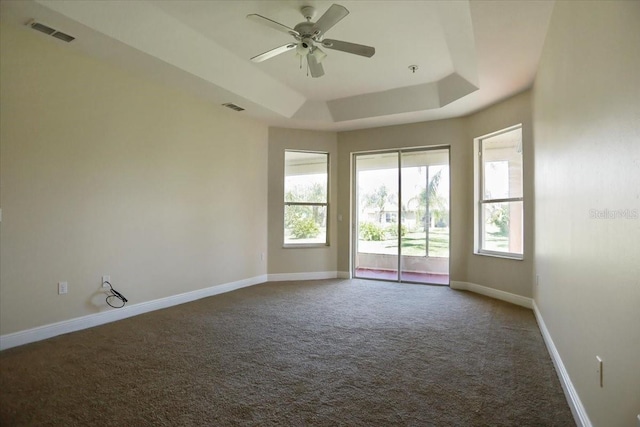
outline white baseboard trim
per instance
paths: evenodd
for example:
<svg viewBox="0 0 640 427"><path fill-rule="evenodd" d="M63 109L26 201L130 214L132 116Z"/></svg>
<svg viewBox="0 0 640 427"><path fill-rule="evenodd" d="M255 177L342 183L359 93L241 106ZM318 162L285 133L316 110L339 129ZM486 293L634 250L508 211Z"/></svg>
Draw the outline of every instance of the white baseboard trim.
<svg viewBox="0 0 640 427"><path fill-rule="evenodd" d="M533 300L530 298L484 286L468 282L454 281L450 281L450 288L456 290L465 290L501 300L527 308L532 309L533 307Z"/></svg>
<svg viewBox="0 0 640 427"><path fill-rule="evenodd" d="M338 271L323 271L321 272L314 272L292 273L284 273L268 274L268 282L279 281L286 281L309 280L333 279L338 277Z"/></svg>
<svg viewBox="0 0 640 427"><path fill-rule="evenodd" d="M267 274L214 286L141 303L126 306L120 309L106 311L45 325L30 329L0 336L0 351L10 348L50 338L63 334L85 329L153 311L193 301L207 297L262 283L267 282Z"/></svg>
<svg viewBox="0 0 640 427"><path fill-rule="evenodd" d="M351 273L348 271L338 271L337 274L337 278L342 279L351 279Z"/></svg>
<svg viewBox="0 0 640 427"><path fill-rule="evenodd" d="M533 301L533 310L540 330L557 372L566 398L568 402L576 423L578 427L592 427L592 424L588 416L576 390L572 383L568 373L553 341L535 301ZM640 415L639 417L639 427L640 425Z"/></svg>

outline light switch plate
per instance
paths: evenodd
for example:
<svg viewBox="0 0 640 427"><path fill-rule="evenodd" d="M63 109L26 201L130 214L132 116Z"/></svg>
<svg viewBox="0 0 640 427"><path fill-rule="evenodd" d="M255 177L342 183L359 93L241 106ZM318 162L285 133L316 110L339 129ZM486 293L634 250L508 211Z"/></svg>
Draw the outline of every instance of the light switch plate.
<svg viewBox="0 0 640 427"><path fill-rule="evenodd" d="M60 295L67 294L68 292L68 282L59 282L58 285L58 294Z"/></svg>

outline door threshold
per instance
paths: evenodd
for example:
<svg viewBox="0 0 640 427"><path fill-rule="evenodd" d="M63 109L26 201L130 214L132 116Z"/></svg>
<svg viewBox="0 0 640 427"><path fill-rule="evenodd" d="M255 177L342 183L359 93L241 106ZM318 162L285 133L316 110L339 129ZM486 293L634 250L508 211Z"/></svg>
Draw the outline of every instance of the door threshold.
<svg viewBox="0 0 640 427"><path fill-rule="evenodd" d="M409 283L444 285L448 286L450 281L449 275L441 274L419 273L412 272L408 273L403 273L404 278L399 281L397 278L397 271L387 270L382 270L358 268L354 273L354 278L365 279L390 281L394 282Z"/></svg>

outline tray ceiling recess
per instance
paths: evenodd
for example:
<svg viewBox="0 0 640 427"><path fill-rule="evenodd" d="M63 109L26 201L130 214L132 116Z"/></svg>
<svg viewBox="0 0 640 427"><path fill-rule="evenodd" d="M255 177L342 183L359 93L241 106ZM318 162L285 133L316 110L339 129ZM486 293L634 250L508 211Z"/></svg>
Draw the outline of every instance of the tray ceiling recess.
<svg viewBox="0 0 640 427"><path fill-rule="evenodd" d="M323 130L346 130L455 117L471 113L528 88L532 84L554 2L422 1L391 1L339 0L339 5L329 1L155 1L3 0L0 4L0 20L29 29L27 23L35 21L65 34L73 34L73 43L62 43L67 49L75 49L200 96L218 105L230 103L242 106L244 114L264 120L270 125ZM312 57L311 74L322 74L322 78L309 78L299 56L286 51L297 51L304 38L255 23L256 15L293 28L306 24L320 32L311 49L301 49ZM279 46L286 47L281 55L270 56L268 61L257 63L250 60ZM305 12L309 19L300 23ZM61 41L48 37L53 44ZM329 32L329 40L321 32Z"/></svg>

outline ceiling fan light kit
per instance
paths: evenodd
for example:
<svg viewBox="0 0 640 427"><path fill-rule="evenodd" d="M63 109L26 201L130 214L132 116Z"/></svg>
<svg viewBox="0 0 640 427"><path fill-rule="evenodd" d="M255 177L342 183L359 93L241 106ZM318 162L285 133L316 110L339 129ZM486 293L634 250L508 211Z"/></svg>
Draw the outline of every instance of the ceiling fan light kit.
<svg viewBox="0 0 640 427"><path fill-rule="evenodd" d="M312 53L313 55L319 63L328 55L318 47L315 47Z"/></svg>
<svg viewBox="0 0 640 427"><path fill-rule="evenodd" d="M291 43L275 48L251 58L252 62L260 62L274 57L295 48L297 56L306 57L312 77L316 78L324 75L324 70L321 63L327 55L318 45L326 48L371 58L375 53L375 48L369 46L336 40L323 39L326 32L350 13L346 8L334 3L316 22L311 22L315 15L315 9L311 6L302 7L301 12L306 21L298 24L292 28L257 14L248 14L247 18L294 37L296 43Z"/></svg>

